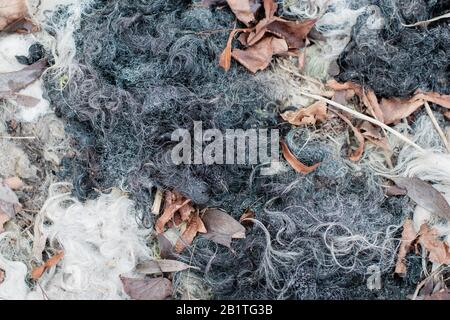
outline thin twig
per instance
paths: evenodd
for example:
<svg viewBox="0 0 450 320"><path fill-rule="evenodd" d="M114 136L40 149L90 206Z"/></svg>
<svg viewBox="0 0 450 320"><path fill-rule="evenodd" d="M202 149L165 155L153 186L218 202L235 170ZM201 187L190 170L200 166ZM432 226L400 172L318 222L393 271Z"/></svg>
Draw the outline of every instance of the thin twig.
<svg viewBox="0 0 450 320"><path fill-rule="evenodd" d="M402 25L402 26L407 27L413 27L423 25L440 20L446 18L450 18L450 13L446 13L446 14L433 18L429 20L422 21L412 24L407 25L403 24Z"/></svg>
<svg viewBox="0 0 450 320"><path fill-rule="evenodd" d="M362 120L367 121L384 129L410 145L416 148L419 152L425 153L425 150L421 147L408 138L403 135L380 121L349 108L336 102L318 95L313 94L300 90L300 94L318 100L323 101L330 105L350 114Z"/></svg>
<svg viewBox="0 0 450 320"><path fill-rule="evenodd" d="M425 103L425 107L428 114L435 128L442 140L448 152L450 153L450 145L445 135L445 134L439 125L439 124L433 113L429 104L426 100Z"/></svg>

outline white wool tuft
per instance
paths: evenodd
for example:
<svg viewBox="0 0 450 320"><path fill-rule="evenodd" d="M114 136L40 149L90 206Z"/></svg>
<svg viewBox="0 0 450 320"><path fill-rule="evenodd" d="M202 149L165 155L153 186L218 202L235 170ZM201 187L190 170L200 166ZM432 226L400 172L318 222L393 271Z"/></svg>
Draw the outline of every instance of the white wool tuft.
<svg viewBox="0 0 450 320"><path fill-rule="evenodd" d="M132 274L136 264L143 260L151 258L153 254L146 244L146 238L150 231L138 228L135 217L134 203L119 191L115 190L109 194L103 194L98 199L88 201L84 204L74 199L68 194L64 194L58 197L51 196L40 213L41 217L48 219L50 225L42 223L40 229L44 238L48 238L52 247L62 249L65 254L63 259L55 270L46 274L41 280L41 285L46 295L51 299L127 299L119 275Z"/></svg>

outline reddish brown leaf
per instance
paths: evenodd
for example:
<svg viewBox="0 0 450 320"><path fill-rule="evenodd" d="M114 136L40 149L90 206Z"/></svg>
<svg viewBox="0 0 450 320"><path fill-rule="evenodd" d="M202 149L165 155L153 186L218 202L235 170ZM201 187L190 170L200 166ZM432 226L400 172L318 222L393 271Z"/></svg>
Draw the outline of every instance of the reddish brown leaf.
<svg viewBox="0 0 450 320"><path fill-rule="evenodd" d="M33 24L29 17L28 9L26 0L0 0L0 31L11 32L30 32L37 31L37 26Z"/></svg>
<svg viewBox="0 0 450 320"><path fill-rule="evenodd" d="M236 29L232 31L231 32L228 39L227 44L225 48L221 54L219 58L219 66L223 68L226 72L227 71L229 70L231 66L232 48L232 44L234 37L237 32L246 32L249 30L247 29Z"/></svg>
<svg viewBox="0 0 450 320"><path fill-rule="evenodd" d="M411 251L413 243L417 237L417 233L414 229L412 220L408 219L404 222L403 227L402 236L395 269L395 273L401 275L402 277L406 275L407 269L405 262L405 259L408 253Z"/></svg>
<svg viewBox="0 0 450 320"><path fill-rule="evenodd" d="M224 245L230 249L232 239L240 239L245 238L245 228L237 221L225 212L218 209L207 209L202 216L202 219L205 225L207 233L202 236L214 242Z"/></svg>
<svg viewBox="0 0 450 320"><path fill-rule="evenodd" d="M419 231L418 241L429 253L428 257L430 261L439 264L450 264L450 252L448 244L444 241L438 240L439 236L436 229L431 229L427 224L423 224Z"/></svg>
<svg viewBox="0 0 450 320"><path fill-rule="evenodd" d="M450 221L450 206L447 201L439 191L435 189L432 185L424 181L417 178L411 178L399 177L391 179L400 187L407 190L407 194L413 201L433 214Z"/></svg>
<svg viewBox="0 0 450 320"><path fill-rule="evenodd" d="M189 206L187 205L192 201L185 198L181 195L175 192L167 191L165 194L164 206L164 210L162 215L158 219L155 224L155 229L158 234L164 232L164 228L166 224L170 221L179 210L185 206ZM183 211L184 215L192 209L191 205L188 209ZM180 220L182 218L178 217Z"/></svg>
<svg viewBox="0 0 450 320"><path fill-rule="evenodd" d="M446 108L450 109L450 95L442 95L438 93L432 92L428 92L426 93L418 93L416 96L417 99L423 99L429 102L434 103Z"/></svg>
<svg viewBox="0 0 450 320"><path fill-rule="evenodd" d="M281 141L280 143L282 148L282 152L284 157L288 163L292 166L293 169L299 173L303 174L307 174L315 170L320 164L320 163L315 164L311 166L307 166L299 161L292 153L285 142Z"/></svg>
<svg viewBox="0 0 450 320"><path fill-rule="evenodd" d="M373 90L363 90L362 93L362 100L365 106L367 107L371 114L373 116L377 119L382 122L385 122L385 117L383 111L382 111L377 98Z"/></svg>
<svg viewBox="0 0 450 320"><path fill-rule="evenodd" d="M278 7L277 3L273 0L264 0L263 3L265 13L265 17L268 19L269 19L273 18L276 12Z"/></svg>
<svg viewBox="0 0 450 320"><path fill-rule="evenodd" d="M233 12L238 20L244 23L245 25L250 26L255 20L255 15L261 6L260 1L256 0L227 0L227 2Z"/></svg>
<svg viewBox="0 0 450 320"><path fill-rule="evenodd" d="M46 262L42 265L38 267L33 269L31 273L31 276L33 280L38 280L42 276L46 269L50 268L56 265L64 256L64 252L60 251Z"/></svg>
<svg viewBox="0 0 450 320"><path fill-rule="evenodd" d="M232 50L232 57L244 66L253 73L255 73L260 70L263 70L269 66L273 55L278 54L284 53L288 52L288 48L286 43L283 39L279 39L274 37L267 37L262 40L255 45L250 47L245 50L237 49Z"/></svg>
<svg viewBox="0 0 450 320"><path fill-rule="evenodd" d="M297 21L289 21L279 18L274 18L275 20L269 24L268 24L266 28L268 32L274 35L283 39L287 42L289 49L297 49L305 47L305 41L309 33L316 22L316 20L306 20L301 22Z"/></svg>
<svg viewBox="0 0 450 320"><path fill-rule="evenodd" d="M350 120L343 115L337 112L333 112L336 114L343 120L344 120L352 130L354 134L354 135L358 142L358 146L357 149L352 152L349 156L349 160L353 161L355 162L360 160L362 155L364 151L365 141L364 137L358 128L355 127Z"/></svg>
<svg viewBox="0 0 450 320"><path fill-rule="evenodd" d="M252 225L254 223L250 220L253 219L255 219L256 215L255 212L250 209L246 209L244 213L242 215L239 220L240 223L246 227L248 227Z"/></svg>
<svg viewBox="0 0 450 320"><path fill-rule="evenodd" d="M397 122L402 119L407 117L413 113L424 104L424 101L416 96L414 98L408 99L393 98L387 99L383 98L380 103L380 107L384 116L384 124L392 124Z"/></svg>
<svg viewBox="0 0 450 320"><path fill-rule="evenodd" d="M168 279L162 277L154 278L136 279L121 277L121 282L122 280L124 290L132 299L137 300L164 300L172 296L173 292L172 282Z"/></svg>
<svg viewBox="0 0 450 320"><path fill-rule="evenodd" d="M207 231L198 213L196 213L196 214L192 216L190 220L188 222L185 230L181 236L177 241L176 245L175 246L175 251L179 253L181 252L188 246L192 243L198 232L199 233L206 233Z"/></svg>
<svg viewBox="0 0 450 320"><path fill-rule="evenodd" d="M304 108L300 108L295 111L287 111L280 115L283 119L291 124L298 126L303 125L314 125L318 122L323 122L327 120L327 106L325 102L319 101L314 103L308 107Z"/></svg>

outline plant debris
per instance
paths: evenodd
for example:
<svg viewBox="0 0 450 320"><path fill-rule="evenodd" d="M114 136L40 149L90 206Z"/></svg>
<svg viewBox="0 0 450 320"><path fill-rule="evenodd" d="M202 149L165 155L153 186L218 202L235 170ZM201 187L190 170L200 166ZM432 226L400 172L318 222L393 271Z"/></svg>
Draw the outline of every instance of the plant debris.
<svg viewBox="0 0 450 320"><path fill-rule="evenodd" d="M291 124L298 126L303 125L315 125L316 123L325 122L327 119L327 106L325 102L319 101L314 103L308 107L304 108L300 108L295 111L287 111L281 114L281 116L283 119Z"/></svg>
<svg viewBox="0 0 450 320"><path fill-rule="evenodd" d="M27 33L36 32L39 28L32 22L28 12L27 0L0 0L0 31L7 32Z"/></svg>
<svg viewBox="0 0 450 320"><path fill-rule="evenodd" d="M435 189L431 184L422 180L415 178L398 177L392 179L396 184L400 188L407 190L407 195L420 206L439 217L443 218L450 221L450 206L447 201L440 192Z"/></svg>
<svg viewBox="0 0 450 320"><path fill-rule="evenodd" d="M57 265L61 260L64 256L64 253L65 252L61 251L55 255L48 260L43 264L40 266L33 269L31 273L31 277L33 280L37 280L41 278L45 270Z"/></svg>
<svg viewBox="0 0 450 320"><path fill-rule="evenodd" d="M239 222L234 219L228 214L218 209L207 209L202 215L202 219L205 225L207 233L202 236L221 245L231 248L231 243L232 239L241 239L245 238L245 229Z"/></svg>
<svg viewBox="0 0 450 320"><path fill-rule="evenodd" d="M401 275L402 277L406 276L407 271L407 267L405 263L405 259L407 255L413 248L413 244L417 237L417 233L414 229L412 219L406 219L403 225L403 229L401 238L401 242L398 254L397 261L395 269L395 273Z"/></svg>
<svg viewBox="0 0 450 320"><path fill-rule="evenodd" d="M299 161L292 153L285 142L281 141L280 143L282 148L282 152L284 157L294 170L302 174L307 174L315 170L319 167L320 163L315 164L311 166L308 166Z"/></svg>
<svg viewBox="0 0 450 320"><path fill-rule="evenodd" d="M226 47L220 57L219 65L227 71L229 70L232 57L253 73L267 68L275 55L284 55L290 53L295 53L301 48L305 47L307 37L317 20L307 20L302 22L286 20L275 16L278 5L274 0L264 0L263 5L265 14L265 18L254 24L255 16L260 7L259 1L245 0L228 0L228 4L239 20L249 28L233 30L230 35ZM239 32L246 32L247 34L238 38L245 49L231 49L234 36Z"/></svg>
<svg viewBox="0 0 450 320"><path fill-rule="evenodd" d="M192 267L180 261L163 259L161 260L154 260L146 261L141 263L136 266L136 271L142 274L153 275L151 274L168 273L179 272L188 269Z"/></svg>
<svg viewBox="0 0 450 320"><path fill-rule="evenodd" d="M132 299L137 300L164 300L172 296L173 292L172 282L168 279L163 277L154 278L136 279L129 278L125 277L121 277L121 282L122 280L124 290Z"/></svg>

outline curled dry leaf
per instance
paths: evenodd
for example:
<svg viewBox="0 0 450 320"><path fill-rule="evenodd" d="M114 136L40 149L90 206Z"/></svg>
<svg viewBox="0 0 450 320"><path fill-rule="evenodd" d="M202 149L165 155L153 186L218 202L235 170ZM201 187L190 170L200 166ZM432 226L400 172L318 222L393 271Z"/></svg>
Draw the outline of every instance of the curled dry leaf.
<svg viewBox="0 0 450 320"><path fill-rule="evenodd" d="M163 213L157 220L155 224L155 229L158 234L164 232L164 228L168 222L175 218L178 220L185 221L189 219L189 214L196 211L194 209L190 204L191 200L184 197L180 193L170 191L166 191L165 195L164 204L164 208ZM174 217L177 212L179 214L175 217Z"/></svg>
<svg viewBox="0 0 450 320"><path fill-rule="evenodd" d="M287 111L280 115L283 119L291 124L298 126L303 125L314 125L318 122L322 122L326 121L327 117L327 107L326 102L318 101L306 108L301 108L294 111Z"/></svg>
<svg viewBox="0 0 450 320"><path fill-rule="evenodd" d="M291 49L299 49L305 47L305 42L309 33L315 24L317 20L313 19L302 21L304 22L296 21L289 21L279 18L274 18L273 22L267 25L266 30L270 33L285 40L290 50Z"/></svg>
<svg viewBox="0 0 450 320"><path fill-rule="evenodd" d="M405 259L407 255L413 247L413 243L417 237L417 233L414 229L412 219L408 219L403 223L403 228L400 247L399 250L395 269L395 273L403 277L407 274L407 268L405 263Z"/></svg>
<svg viewBox="0 0 450 320"><path fill-rule="evenodd" d="M249 30L247 29L234 29L230 34L225 48L221 54L219 58L219 66L223 68L226 72L227 71L229 70L231 66L232 48L232 44L234 37L235 36L237 32L246 32Z"/></svg>
<svg viewBox="0 0 450 320"><path fill-rule="evenodd" d="M56 265L64 256L64 253L65 252L61 251L55 255L42 265L38 267L33 269L31 273L31 278L34 280L38 280L42 276L46 269L50 268Z"/></svg>
<svg viewBox="0 0 450 320"><path fill-rule="evenodd" d="M311 166L308 166L299 161L292 153L285 142L281 141L280 143L282 148L282 153L287 162L291 165L293 169L299 173L303 174L307 174L315 170L320 164L320 163L315 164Z"/></svg>
<svg viewBox="0 0 450 320"><path fill-rule="evenodd" d="M173 295L173 288L172 283L169 279L162 277L155 278L135 279L125 277L121 277L121 282L122 280L124 290L132 299L137 300L164 300Z"/></svg>
<svg viewBox="0 0 450 320"><path fill-rule="evenodd" d="M43 59L39 61L18 71L5 73L0 74L0 98L7 98L11 97L20 90L25 88L39 78L47 67L47 60Z"/></svg>
<svg viewBox="0 0 450 320"><path fill-rule="evenodd" d="M420 206L427 210L431 213L442 218L446 219L450 221L450 206L447 201L439 191L434 188L431 184L422 180L415 178L397 177L399 178L391 178L399 187L407 190L407 195L415 202Z"/></svg>
<svg viewBox="0 0 450 320"><path fill-rule="evenodd" d="M152 260L143 262L137 265L136 269L138 273L146 274L150 274L169 273L182 271L193 267L190 266L182 262L174 260L168 260L162 259L164 260Z"/></svg>
<svg viewBox="0 0 450 320"><path fill-rule="evenodd" d="M450 109L450 95L442 95L438 93L433 92L421 93L419 92L416 96L417 99L423 99L431 103L434 103L439 105L448 109Z"/></svg>
<svg viewBox="0 0 450 320"><path fill-rule="evenodd" d="M16 32L25 33L33 32L37 31L37 27L31 20L29 16L27 4L26 0L0 0L0 31L9 32Z"/></svg>
<svg viewBox="0 0 450 320"><path fill-rule="evenodd" d="M358 128L355 127L350 120L340 113L336 112L333 113L337 114L344 122L346 122L348 125L352 130L354 134L354 135L358 142L358 146L357 149L350 153L349 157L349 161L350 160L355 162L360 160L362 155L364 151L365 141L364 137Z"/></svg>
<svg viewBox="0 0 450 320"><path fill-rule="evenodd" d="M226 0L229 6L235 15L237 19L249 27L255 20L255 15L261 7L261 2L258 0Z"/></svg>
<svg viewBox="0 0 450 320"><path fill-rule="evenodd" d="M223 245L230 248L232 239L240 239L245 238L245 228L237 221L225 212L218 209L207 209L202 216L202 219L206 227L207 233L202 236L210 240Z"/></svg>
<svg viewBox="0 0 450 320"><path fill-rule="evenodd" d="M184 231L181 236L177 241L175 247L175 251L178 253L182 252L185 248L191 244L198 233L208 233L206 228L197 211L191 218L187 223L187 225Z"/></svg>
<svg viewBox="0 0 450 320"><path fill-rule="evenodd" d="M255 219L256 215L255 212L248 208L245 211L242 215L239 220L240 223L246 227L248 227L252 225L253 223L251 220L251 219Z"/></svg>
<svg viewBox="0 0 450 320"><path fill-rule="evenodd" d="M430 228L427 224L423 224L419 230L418 241L429 253L428 257L431 262L439 264L450 264L450 252L448 244L444 241L438 240L439 236L437 230L433 228Z"/></svg>
<svg viewBox="0 0 450 320"><path fill-rule="evenodd" d="M232 57L249 70L253 73L255 73L260 70L263 70L269 66L272 60L273 55L281 54L288 52L288 48L287 44L285 40L273 37L267 37L262 40L256 44L250 47L245 50L237 49L232 50Z"/></svg>

